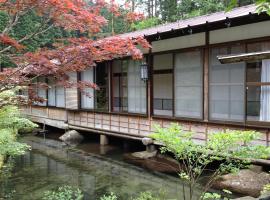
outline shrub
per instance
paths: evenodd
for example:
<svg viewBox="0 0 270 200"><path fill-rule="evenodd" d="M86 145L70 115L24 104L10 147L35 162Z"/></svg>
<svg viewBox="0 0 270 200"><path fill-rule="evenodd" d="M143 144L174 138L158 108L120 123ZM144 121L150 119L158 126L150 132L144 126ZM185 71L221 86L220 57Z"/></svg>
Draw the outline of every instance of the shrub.
<svg viewBox="0 0 270 200"><path fill-rule="evenodd" d="M116 195L112 192L108 195L104 195L104 196L99 199L101 200L117 200L118 199Z"/></svg>
<svg viewBox="0 0 270 200"><path fill-rule="evenodd" d="M203 176L203 172L207 172L210 174L205 184L200 186L202 191L199 199L203 199L206 194L209 198L209 193L206 193L210 188L217 178L221 175L232 172L236 172L240 169L249 165L251 160L257 158L267 158L270 153L270 147L252 145L251 142L257 138L258 138L260 133L253 131L245 131L227 130L227 131L209 135L206 144L197 144L193 139L193 133L184 131L182 129L178 124L173 124L168 128L161 128L156 125L156 130L152 137L164 145L161 149L162 153L168 152L172 153L177 160L178 160L182 167L179 172L180 178L185 180L188 184L189 189L189 193L188 197L180 197L183 199L194 199L194 191ZM208 168L209 164L213 163L214 161L218 161L219 163L217 167L213 171Z"/></svg>
<svg viewBox="0 0 270 200"><path fill-rule="evenodd" d="M57 190L53 191L47 191L45 192L43 197L42 200L82 200L84 196L83 195L82 191L79 189L73 188L70 186L62 186L64 187L59 187Z"/></svg>

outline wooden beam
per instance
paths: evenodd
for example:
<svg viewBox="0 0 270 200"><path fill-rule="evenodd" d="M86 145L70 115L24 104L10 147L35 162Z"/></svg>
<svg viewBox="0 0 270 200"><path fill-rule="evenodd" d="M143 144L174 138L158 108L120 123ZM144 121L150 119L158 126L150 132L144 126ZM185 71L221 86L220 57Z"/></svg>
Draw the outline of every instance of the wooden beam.
<svg viewBox="0 0 270 200"><path fill-rule="evenodd" d="M205 43L206 45L203 52L204 59L203 57L203 87L203 115L204 121L206 121L207 123L209 116L209 31L207 31L205 35Z"/></svg>
<svg viewBox="0 0 270 200"><path fill-rule="evenodd" d="M223 55L217 56L218 60L223 64L234 63L248 61L252 61L266 59L270 59L270 51L265 51L261 52L255 52L239 54L231 55Z"/></svg>

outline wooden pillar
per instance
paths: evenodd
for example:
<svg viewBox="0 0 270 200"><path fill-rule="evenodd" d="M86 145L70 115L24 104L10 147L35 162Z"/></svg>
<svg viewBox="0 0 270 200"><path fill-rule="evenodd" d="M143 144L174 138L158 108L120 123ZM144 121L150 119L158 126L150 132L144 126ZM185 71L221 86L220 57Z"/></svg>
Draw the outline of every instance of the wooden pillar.
<svg viewBox="0 0 270 200"><path fill-rule="evenodd" d="M205 44L204 55L204 66L203 71L204 71L203 75L204 79L204 86L203 90L204 96L204 103L203 107L204 113L204 121L208 121L209 113L209 31L206 31L205 36Z"/></svg>
<svg viewBox="0 0 270 200"><path fill-rule="evenodd" d="M104 146L109 144L109 141L108 136L104 135L100 135L100 145Z"/></svg>
<svg viewBox="0 0 270 200"><path fill-rule="evenodd" d="M149 79L147 85L147 97L148 117L150 121L151 119L151 117L153 113L153 60L152 51L150 48L149 52L148 57L147 63L148 62L149 75Z"/></svg>

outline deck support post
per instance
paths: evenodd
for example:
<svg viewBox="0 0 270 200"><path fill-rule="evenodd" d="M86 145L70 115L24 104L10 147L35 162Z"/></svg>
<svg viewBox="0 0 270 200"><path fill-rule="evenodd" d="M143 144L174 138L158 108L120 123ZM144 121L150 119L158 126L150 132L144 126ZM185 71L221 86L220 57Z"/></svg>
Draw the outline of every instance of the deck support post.
<svg viewBox="0 0 270 200"><path fill-rule="evenodd" d="M147 145L146 147L146 151L150 153L153 152L155 152L157 149L156 145L152 144L151 145Z"/></svg>
<svg viewBox="0 0 270 200"><path fill-rule="evenodd" d="M100 135L100 145L104 146L109 144L109 141L108 136L104 135Z"/></svg>

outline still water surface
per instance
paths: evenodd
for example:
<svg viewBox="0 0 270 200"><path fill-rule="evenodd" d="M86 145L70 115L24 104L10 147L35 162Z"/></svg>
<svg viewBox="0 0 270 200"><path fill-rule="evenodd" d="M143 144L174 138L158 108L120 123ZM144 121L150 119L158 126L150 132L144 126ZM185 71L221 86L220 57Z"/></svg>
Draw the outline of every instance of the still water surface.
<svg viewBox="0 0 270 200"><path fill-rule="evenodd" d="M85 195L85 199L94 200L98 199L105 194L112 192L118 195L120 200L127 200L132 197L136 197L140 192L147 191L151 191L156 194L161 191L165 191L166 199L181 199L183 186L176 177L159 173L154 173L124 162L122 158L123 154L119 147L109 146L103 148L96 143L86 143L72 149L65 146L59 141L51 139L45 139L32 136L22 139L32 146L32 150L24 155L16 158L14 167L10 177L6 178L1 178L0 183L0 199L16 199L20 200L41 199L44 192L65 185L73 186L82 190Z"/></svg>

